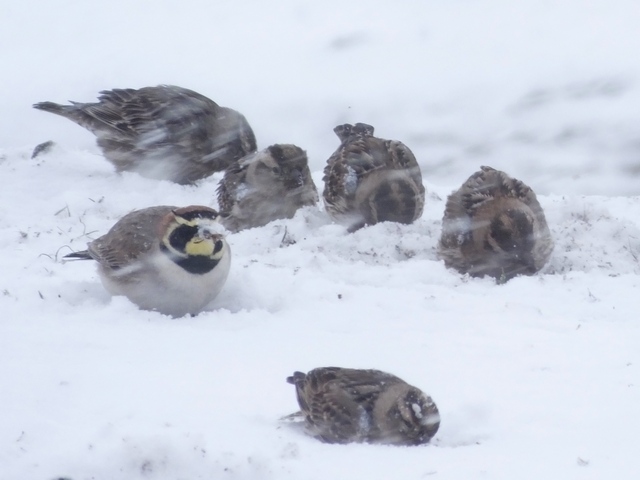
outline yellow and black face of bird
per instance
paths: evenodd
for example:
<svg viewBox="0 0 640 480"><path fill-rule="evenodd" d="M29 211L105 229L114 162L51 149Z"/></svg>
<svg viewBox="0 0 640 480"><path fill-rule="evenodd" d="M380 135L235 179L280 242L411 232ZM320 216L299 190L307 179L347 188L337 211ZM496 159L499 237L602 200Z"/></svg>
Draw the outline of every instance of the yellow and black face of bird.
<svg viewBox="0 0 640 480"><path fill-rule="evenodd" d="M199 256L213 258L223 250L223 237L219 234L214 234L208 227L199 227L197 232L190 238L184 246L184 252L189 256Z"/></svg>
<svg viewBox="0 0 640 480"><path fill-rule="evenodd" d="M192 273L207 273L216 266L226 252L226 242L222 233L223 228L218 222L218 214L215 210L204 207L187 207L172 211L173 219L169 222L166 232L161 241L161 250L170 256L172 260L186 270Z"/></svg>

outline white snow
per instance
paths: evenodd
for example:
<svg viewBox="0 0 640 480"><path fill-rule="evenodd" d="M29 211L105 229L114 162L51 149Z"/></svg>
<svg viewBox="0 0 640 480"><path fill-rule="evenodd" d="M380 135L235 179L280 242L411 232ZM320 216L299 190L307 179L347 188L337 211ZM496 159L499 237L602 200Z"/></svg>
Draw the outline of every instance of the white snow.
<svg viewBox="0 0 640 480"><path fill-rule="evenodd" d="M354 194L357 186L358 180L357 174L351 166L347 166L347 173L344 178L344 189L346 193L350 194Z"/></svg>
<svg viewBox="0 0 640 480"><path fill-rule="evenodd" d="M0 480L85 479L423 479L638 479L640 443L640 62L640 11L636 0L509 0L261 2L256 0L215 1L25 1L4 4L0 26L3 102L0 118L0 386ZM322 167L339 143L332 128L347 121L371 123L380 137L404 141L418 158L428 192L424 215L412 226L381 224L348 234L319 208L307 208L294 218L228 236L233 256L229 281L209 311L193 318L173 319L138 309L122 297L109 297L90 262L61 263L60 257L102 234L130 210L161 204L214 206L218 174L190 187L146 179L134 173L117 174L100 153L90 133L64 119L30 108L35 101L92 101L100 90L165 83L191 88L243 113L255 130L260 149L274 143L295 143L307 150L315 182L321 190ZM446 196L485 163L526 181L539 195L557 246L544 272L499 286L487 279L468 279L446 269L435 254ZM411 448L323 444L278 418L297 410L294 388L284 380L295 371L331 365L389 371L423 390L435 400L443 423L431 445ZM51 151L30 159L34 146L50 139L57 143Z"/></svg>

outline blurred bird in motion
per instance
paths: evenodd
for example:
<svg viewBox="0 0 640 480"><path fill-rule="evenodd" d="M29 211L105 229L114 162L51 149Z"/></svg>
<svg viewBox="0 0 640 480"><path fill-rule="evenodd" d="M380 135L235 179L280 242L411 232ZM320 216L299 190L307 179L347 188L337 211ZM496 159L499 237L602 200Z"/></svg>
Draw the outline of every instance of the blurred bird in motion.
<svg viewBox="0 0 640 480"><path fill-rule="evenodd" d="M547 262L552 252L554 244L542 209L533 190L522 182L490 167L484 166L476 172L457 190L448 197L442 224L442 232L438 248L439 255L444 261L446 266L475 277L490 276L502 283L518 275L531 275L539 271Z"/></svg>
<svg viewBox="0 0 640 480"><path fill-rule="evenodd" d="M410 224L422 215L425 199L425 190L419 165L410 149L401 142L381 139L373 136L374 128L368 124L356 123L355 125L347 124L337 126L334 130L342 144L330 157L324 170L324 189L323 196L327 211L338 222L345 223L350 231L354 231L366 225L372 225L379 222L388 221Z"/></svg>
<svg viewBox="0 0 640 480"><path fill-rule="evenodd" d="M222 107L203 95L177 86L162 85L155 87L146 87L139 89L115 89L101 92L97 103L85 103L71 102L70 106L47 102L35 103L34 108L56 114L69 119L92 132L97 138L97 143L104 155L115 167L117 171L133 171L150 178L168 180L182 184L188 184L225 169L234 161L256 150L256 141L253 131L244 116L229 108Z"/></svg>
<svg viewBox="0 0 640 480"><path fill-rule="evenodd" d="M306 152L297 146L288 144L275 144L259 152L247 156L233 163L226 171L218 187L217 193L221 216L221 223L232 232L262 226L276 219L292 218L300 207L317 205L318 194L309 169Z"/></svg>

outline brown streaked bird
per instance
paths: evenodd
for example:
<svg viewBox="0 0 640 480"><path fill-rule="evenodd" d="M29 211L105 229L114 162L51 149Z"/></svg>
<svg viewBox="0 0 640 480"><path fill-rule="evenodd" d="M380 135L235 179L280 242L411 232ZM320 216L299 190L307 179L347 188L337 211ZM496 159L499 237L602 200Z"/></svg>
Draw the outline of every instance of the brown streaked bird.
<svg viewBox="0 0 640 480"><path fill-rule="evenodd" d="M318 201L318 194L309 169L306 152L297 146L288 144L275 144L259 152L247 156L233 163L227 170L217 189L217 195L221 216L220 222L228 229L233 232L245 229L262 226L276 219L292 218L298 209L305 206L314 206Z"/></svg>
<svg viewBox="0 0 640 480"><path fill-rule="evenodd" d="M306 374L298 372L287 378L287 382L295 385L298 402L309 434L326 443L342 443L359 442L394 445L418 445L426 443L436 434L440 424L440 416L436 405L429 396L394 375L377 370L325 367L312 370Z"/></svg>
<svg viewBox="0 0 640 480"><path fill-rule="evenodd" d="M547 262L552 252L554 244L542 209L533 190L522 182L490 167L484 166L455 191L447 199L438 251L446 266L475 277L490 276L502 283L518 275L531 275L539 271Z"/></svg>
<svg viewBox="0 0 640 480"><path fill-rule="evenodd" d="M152 310L175 317L198 314L218 295L226 280L230 266L231 253L218 222L218 212L208 207L195 205L181 208L170 206L157 206L134 211L124 216L104 235L89 243L87 250L67 255L63 258L94 260L98 262L98 271L103 284L111 294L124 296L144 310Z"/></svg>
<svg viewBox="0 0 640 480"><path fill-rule="evenodd" d="M324 189L323 196L327 211L334 219L348 226L349 231L354 231L366 225L372 225L379 222L388 221L410 224L422 215L425 199L425 190L419 165L410 149L401 142L381 139L373 136L374 128L368 124L358 123L354 125L346 124L335 127L334 131L342 143L329 159L324 170Z"/></svg>
<svg viewBox="0 0 640 480"><path fill-rule="evenodd" d="M56 114L69 119L90 131L97 137L97 143L104 155L115 167L117 171L133 171L150 178L168 180L182 184L189 184L226 168L234 161L256 150L256 138L245 117L236 111L218 105L207 97L193 91L175 86L161 85L136 89L117 89L101 91L97 103L85 103L71 102L70 106L47 102L35 103L34 108Z"/></svg>

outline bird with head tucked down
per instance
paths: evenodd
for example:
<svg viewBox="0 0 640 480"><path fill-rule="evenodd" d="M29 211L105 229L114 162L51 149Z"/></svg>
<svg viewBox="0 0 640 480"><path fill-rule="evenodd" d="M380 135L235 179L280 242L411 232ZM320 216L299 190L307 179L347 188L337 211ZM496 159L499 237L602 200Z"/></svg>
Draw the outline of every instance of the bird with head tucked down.
<svg viewBox="0 0 640 480"><path fill-rule="evenodd" d="M554 245L543 210L533 190L521 181L491 167L483 166L480 171L476 172L456 191L451 194L447 199L438 251L446 266L475 277L490 276L502 283L518 275L531 275L539 271L549 259Z"/></svg>
<svg viewBox="0 0 640 480"><path fill-rule="evenodd" d="M323 196L327 211L336 221L346 224L350 232L365 226L387 221L410 224L422 215L425 199L425 190L420 169L415 157L408 147L399 141L381 139L374 136L374 127L363 123L338 125L334 130L342 143L328 160L324 172L324 189Z"/></svg>
<svg viewBox="0 0 640 480"><path fill-rule="evenodd" d="M256 150L256 140L253 132L245 117L235 110L220 106L208 98L194 91L175 86L161 85L136 89L114 89L101 92L97 103L85 103L71 102L70 106L47 102L35 103L34 108L63 116L92 132L97 138L97 143L106 158L115 166L117 171L133 171L150 178L173 181L182 184L189 184L226 168L234 161Z"/></svg>
<svg viewBox="0 0 640 480"><path fill-rule="evenodd" d="M331 367L315 368L308 373L296 372L286 380L295 386L298 403L305 421L307 432L312 436L324 442L341 444L354 442L396 445L419 445L429 442L439 429L440 417L437 407L429 396L394 375L377 370Z"/></svg>
<svg viewBox="0 0 640 480"><path fill-rule="evenodd" d="M222 224L232 232L265 225L273 220L291 218L301 207L317 205L318 194L309 169L307 153L297 146L289 144L275 144L259 152L247 156L233 163L225 172L224 177L219 184L217 192Z"/></svg>

